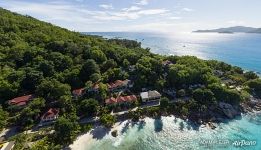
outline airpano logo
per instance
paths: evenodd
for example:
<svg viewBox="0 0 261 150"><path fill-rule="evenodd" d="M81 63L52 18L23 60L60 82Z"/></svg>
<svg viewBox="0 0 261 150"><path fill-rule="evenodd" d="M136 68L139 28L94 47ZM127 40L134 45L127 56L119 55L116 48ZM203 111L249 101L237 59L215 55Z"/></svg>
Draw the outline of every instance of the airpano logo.
<svg viewBox="0 0 261 150"><path fill-rule="evenodd" d="M254 146L258 143L254 140L236 140L232 142L232 145L236 147L250 146Z"/></svg>
<svg viewBox="0 0 261 150"><path fill-rule="evenodd" d="M256 140L250 140L240 139L236 140L222 139L202 139L199 141L199 145L205 147L209 148L220 147L227 148L232 146L235 147L243 147L252 146L256 146L257 144Z"/></svg>

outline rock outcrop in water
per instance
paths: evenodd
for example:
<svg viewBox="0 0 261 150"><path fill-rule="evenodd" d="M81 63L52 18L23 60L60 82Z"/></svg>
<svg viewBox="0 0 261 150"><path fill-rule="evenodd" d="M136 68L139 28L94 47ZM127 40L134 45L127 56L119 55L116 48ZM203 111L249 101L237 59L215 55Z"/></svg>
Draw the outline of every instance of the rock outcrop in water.
<svg viewBox="0 0 261 150"><path fill-rule="evenodd" d="M118 135L118 134L117 130L115 130L111 132L111 134L113 137L117 137Z"/></svg>
<svg viewBox="0 0 261 150"><path fill-rule="evenodd" d="M232 119L238 115L240 115L240 111L239 111L236 109L230 104L222 102L221 103L220 101L219 106L226 117L230 118L231 119Z"/></svg>

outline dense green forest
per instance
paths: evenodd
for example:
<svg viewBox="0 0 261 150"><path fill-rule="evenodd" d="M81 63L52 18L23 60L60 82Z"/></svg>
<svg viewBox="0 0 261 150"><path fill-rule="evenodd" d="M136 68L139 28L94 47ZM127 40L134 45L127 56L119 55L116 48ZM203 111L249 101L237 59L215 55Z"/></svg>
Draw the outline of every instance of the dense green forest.
<svg viewBox="0 0 261 150"><path fill-rule="evenodd" d="M167 98L162 100L161 109L172 112L174 111L187 116L191 115L195 112L202 111L206 112L212 106L217 107L217 103L222 101L234 105L238 105L242 102L249 100L250 94L261 98L261 81L255 73L251 72L245 72L240 68L221 62L213 60L202 60L195 57L187 56L161 56L156 54L152 54L149 50L141 47L141 43L129 40L113 39L107 39L97 36L84 35L40 21L29 16L23 16L0 8L0 112L0 130L7 126L18 125L22 130L29 129L39 122L39 116L50 108L55 107L61 110L60 117L53 127L56 132L49 138L54 140L42 139L44 140L37 143L42 146L51 145L68 145L74 140L78 133L86 128L79 125L78 120L80 115L89 116L101 115L101 122L110 127L115 121L114 116L108 115L109 108L104 107L104 99L111 96L105 84L117 80L131 79L134 83L133 92L138 95L142 88L155 89L160 92L164 89L175 89L177 92L177 97L191 97L187 103L182 102L176 105L169 105ZM79 88L89 88L93 83L99 83L100 91L99 95L86 95L82 98L74 101L71 95L72 90ZM7 101L16 97L28 94L35 94L36 98L21 110L12 106L8 105ZM221 86L227 80L232 81L234 86L238 86L243 87L241 91L229 87L230 85ZM167 60L172 63L166 68L162 63ZM199 88L191 89L191 85L198 85L196 84L204 85ZM217 71L223 73L217 75ZM133 66L134 70L130 69Z"/></svg>

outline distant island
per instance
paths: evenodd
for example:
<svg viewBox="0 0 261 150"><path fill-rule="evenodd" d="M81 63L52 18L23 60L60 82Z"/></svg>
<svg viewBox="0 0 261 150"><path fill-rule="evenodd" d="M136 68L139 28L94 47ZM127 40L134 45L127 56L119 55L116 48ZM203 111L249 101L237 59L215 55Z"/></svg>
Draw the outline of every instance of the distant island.
<svg viewBox="0 0 261 150"><path fill-rule="evenodd" d="M192 32L205 33L226 33L230 34L235 33L261 33L261 28L246 27L242 26L235 26L233 27L223 28L208 30L200 30L194 31Z"/></svg>

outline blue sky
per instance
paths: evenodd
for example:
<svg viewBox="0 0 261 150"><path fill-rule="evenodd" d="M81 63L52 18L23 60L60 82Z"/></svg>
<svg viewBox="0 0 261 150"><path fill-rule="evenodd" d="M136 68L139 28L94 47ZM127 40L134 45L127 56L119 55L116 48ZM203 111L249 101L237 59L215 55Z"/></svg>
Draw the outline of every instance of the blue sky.
<svg viewBox="0 0 261 150"><path fill-rule="evenodd" d="M0 7L16 12L29 15L41 20L53 23L53 24L76 31L85 31L89 32L98 31L145 31L172 32L189 32L198 29L207 29L240 25L257 27L261 27L261 21L260 17L261 11L261 0L40 0L0 0Z"/></svg>

